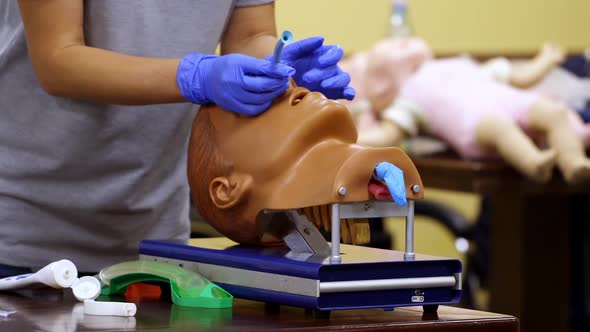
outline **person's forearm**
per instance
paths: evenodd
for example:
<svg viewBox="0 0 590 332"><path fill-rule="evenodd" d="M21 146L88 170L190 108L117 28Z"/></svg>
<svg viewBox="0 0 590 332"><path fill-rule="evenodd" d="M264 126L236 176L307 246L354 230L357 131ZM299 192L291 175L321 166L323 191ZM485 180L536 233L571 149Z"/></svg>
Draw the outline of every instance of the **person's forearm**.
<svg viewBox="0 0 590 332"><path fill-rule="evenodd" d="M38 64L37 76L43 87L49 94L101 103L137 105L162 103L185 102L176 83L176 75L179 59L146 58L126 55L82 45L67 47L53 53L51 57L43 60L44 64Z"/></svg>
<svg viewBox="0 0 590 332"><path fill-rule="evenodd" d="M248 55L259 58L263 58L273 53L275 45L278 39L275 35L267 34L262 34L253 36L239 43L235 43L231 45L222 45L221 54L239 53Z"/></svg>
<svg viewBox="0 0 590 332"><path fill-rule="evenodd" d="M18 0L19 6L25 30L29 57L34 68L37 79L46 92L53 95L101 103L134 104L166 103L184 101L175 80L179 60L135 57L86 46L83 27L84 23L84 0Z"/></svg>
<svg viewBox="0 0 590 332"><path fill-rule="evenodd" d="M260 58L264 58L272 53L277 40L274 10L274 3L257 6L236 8L227 24L226 29L221 39L221 54L240 53Z"/></svg>

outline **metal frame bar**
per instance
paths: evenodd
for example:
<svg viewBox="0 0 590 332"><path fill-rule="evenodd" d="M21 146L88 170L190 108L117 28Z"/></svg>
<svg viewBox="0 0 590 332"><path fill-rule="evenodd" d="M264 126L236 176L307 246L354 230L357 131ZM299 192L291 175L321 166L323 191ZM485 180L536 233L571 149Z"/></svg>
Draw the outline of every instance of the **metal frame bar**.
<svg viewBox="0 0 590 332"><path fill-rule="evenodd" d="M340 229L340 204L336 203L331 206L332 213L331 214L331 249L330 264L336 264L341 262L340 249L340 236L341 238Z"/></svg>
<svg viewBox="0 0 590 332"><path fill-rule="evenodd" d="M408 261L415 259L414 246L414 200L408 200L407 206L399 206L393 202L385 201L371 201L360 203L336 203L332 204L331 228L331 249L330 264L337 264L341 262L340 249L340 219L352 219L378 217L406 217L406 235L404 259Z"/></svg>

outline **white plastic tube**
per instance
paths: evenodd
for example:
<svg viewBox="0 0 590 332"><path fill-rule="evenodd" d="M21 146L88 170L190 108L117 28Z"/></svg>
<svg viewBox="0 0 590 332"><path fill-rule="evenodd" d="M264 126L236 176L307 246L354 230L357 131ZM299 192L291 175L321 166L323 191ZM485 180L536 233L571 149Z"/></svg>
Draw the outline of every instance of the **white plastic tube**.
<svg viewBox="0 0 590 332"><path fill-rule="evenodd" d="M26 274L8 277L0 279L0 291L5 290L9 290L32 287L36 287L44 285L58 289L71 287L75 280L77 280L77 270L74 264L70 260L64 259L59 261L53 262L43 268L35 273Z"/></svg>
<svg viewBox="0 0 590 332"><path fill-rule="evenodd" d="M92 300L84 300L84 313L87 315L112 316L117 316L130 317L135 316L137 309L135 303L115 302L99 302Z"/></svg>
<svg viewBox="0 0 590 332"><path fill-rule="evenodd" d="M4 318L8 317L8 316L13 314L17 312L15 311L10 311L0 310L0 317Z"/></svg>

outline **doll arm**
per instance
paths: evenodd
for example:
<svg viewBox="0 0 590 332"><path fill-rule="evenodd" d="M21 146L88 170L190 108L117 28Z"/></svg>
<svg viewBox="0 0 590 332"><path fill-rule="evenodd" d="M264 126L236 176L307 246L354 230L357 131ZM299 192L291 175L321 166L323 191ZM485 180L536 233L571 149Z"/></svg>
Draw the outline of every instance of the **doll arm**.
<svg viewBox="0 0 590 332"><path fill-rule="evenodd" d="M514 67L511 73L509 81L511 85L520 88L527 88L536 84L540 81L553 69L563 62L566 54L564 49L556 45L549 43L545 43L537 55L532 59L519 66Z"/></svg>
<svg viewBox="0 0 590 332"><path fill-rule="evenodd" d="M359 130L357 143L361 145L376 147L381 147L398 146L405 139L406 135L402 128L394 122L384 119L375 126L369 129Z"/></svg>
<svg viewBox="0 0 590 332"><path fill-rule="evenodd" d="M418 135L419 127L421 120L421 113L417 105L410 101L405 99L398 99L394 104L385 110L382 114L378 125L366 130L360 130L357 143L364 145L380 147L399 145L405 138Z"/></svg>
<svg viewBox="0 0 590 332"><path fill-rule="evenodd" d="M495 58L483 64L482 69L495 79L501 82L510 84L519 88L528 88L540 82L549 72L560 64L565 59L565 53L563 49L547 42L533 59L514 65L507 59L503 57Z"/></svg>

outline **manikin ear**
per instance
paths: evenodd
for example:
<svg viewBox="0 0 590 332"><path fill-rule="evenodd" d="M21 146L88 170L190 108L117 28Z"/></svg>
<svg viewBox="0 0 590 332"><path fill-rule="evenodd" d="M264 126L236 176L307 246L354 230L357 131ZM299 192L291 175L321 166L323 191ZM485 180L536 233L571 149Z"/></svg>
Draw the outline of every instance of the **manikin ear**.
<svg viewBox="0 0 590 332"><path fill-rule="evenodd" d="M215 206L220 209L228 209L233 207L247 198L253 183L252 177L248 174L233 173L226 177L218 177L212 180L209 187L209 194Z"/></svg>

